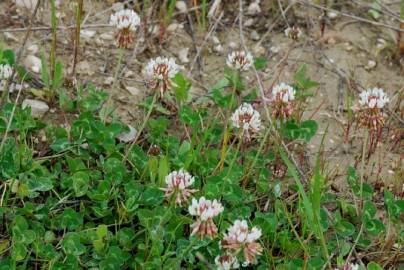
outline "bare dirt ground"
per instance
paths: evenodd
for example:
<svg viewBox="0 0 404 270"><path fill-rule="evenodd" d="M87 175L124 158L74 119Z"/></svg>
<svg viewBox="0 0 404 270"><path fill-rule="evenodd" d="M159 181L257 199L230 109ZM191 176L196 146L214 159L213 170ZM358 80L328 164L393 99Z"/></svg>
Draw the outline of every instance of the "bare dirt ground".
<svg viewBox="0 0 404 270"><path fill-rule="evenodd" d="M330 183L337 189L343 189L346 176L346 168L358 161L360 154L360 144L363 132L354 128L350 132L350 143L346 143L346 92L376 86L386 90L391 99L390 110L395 112L395 118L387 123L391 126L382 136L388 136L387 144L381 145L365 169L369 181L377 181L381 179L395 179L403 165L404 145L401 139L395 144L400 135L395 132L403 128L403 107L399 108L404 87L404 79L400 62L392 58L397 33L394 29L363 22L336 13L335 17L327 13L324 35L320 35L321 26L319 18L324 12L309 5L297 4L288 6L288 1L283 1L283 10L289 6L286 21L279 9L273 9L275 1L262 1L261 12L252 16L247 14L249 2L245 1L246 12L243 16L243 34L247 46L256 57L267 57L269 63L263 74L265 88L282 81L292 82L292 76L302 64L306 64L308 73L311 79L320 83L306 113L320 124L319 133L310 145L312 159L318 150L322 136L328 127L324 155L328 165L325 169L334 183ZM163 44L158 44L158 30L152 30L159 25L151 23L147 39L140 37L135 48L125 52L124 67L118 87L111 89L118 52L114 44L113 29L107 26L112 9L108 1L84 1L84 20L77 68L78 74L77 80L82 84L90 82L109 91L118 107L116 112L122 120L135 126L143 116L143 111L137 106L142 99L151 94L144 83L141 70L149 59L160 55L174 56L184 68L184 73L193 79L192 91L194 99L201 104L211 88L222 77L226 54L235 48L240 48L239 9L237 1L224 1L222 18L219 10L216 17L211 19L207 31L197 31L194 12L188 12L193 22L192 31L187 16L177 10L167 29ZM18 50L22 44L30 10L16 9L12 6L12 1L7 0L0 3L0 38L8 47ZM71 1L62 1L57 13L60 19L58 35L57 56L70 65L67 70L71 70L75 19ZM27 42L22 61L29 70L33 64L26 58L32 55L39 57L48 49L51 35L48 9L41 6L31 37ZM294 42L282 33L288 24L296 23L303 29L304 35L299 41ZM352 13L349 8L353 3L334 4L341 12ZM22 95L37 98L38 92L29 86ZM358 5L357 14L362 14L366 19L377 22L366 16L366 6ZM398 22L387 15L381 23L398 26ZM398 4L385 3L391 10L399 12ZM257 84L252 72L248 77L252 86ZM185 58L181 53L185 50L190 50Z"/></svg>

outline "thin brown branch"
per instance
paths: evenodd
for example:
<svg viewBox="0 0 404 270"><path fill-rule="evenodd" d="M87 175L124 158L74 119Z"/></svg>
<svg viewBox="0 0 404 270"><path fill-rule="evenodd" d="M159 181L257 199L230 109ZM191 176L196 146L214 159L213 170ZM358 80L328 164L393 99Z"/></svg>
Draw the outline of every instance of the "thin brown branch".
<svg viewBox="0 0 404 270"><path fill-rule="evenodd" d="M75 74L77 61L78 53L80 45L81 25L81 17L83 9L83 0L77 0L78 4L77 6L76 21L76 26L75 41L74 54L72 71L72 75L74 78Z"/></svg>
<svg viewBox="0 0 404 270"><path fill-rule="evenodd" d="M404 32L404 29L400 29L400 28L383 23L373 21L347 13L341 12L340 11L325 7L303 0L297 0L297 3L304 5L310 6L321 10L325 10L335 12L345 17L347 17L355 20L358 21L370 24L376 26L378 26L394 30L400 32Z"/></svg>
<svg viewBox="0 0 404 270"><path fill-rule="evenodd" d="M194 58L191 65L190 66L189 73L190 75L192 71L197 61L197 60L201 53L209 38L216 29L218 24L223 16L224 14L222 11L218 18L213 25L203 41L201 45L198 49Z"/></svg>
<svg viewBox="0 0 404 270"><path fill-rule="evenodd" d="M37 27L33 27L29 26L28 28L16 28L2 29L1 28L0 33L11 32L26 32L29 28L31 32L38 31L48 31L52 30L52 27L47 26ZM93 24L91 25L85 25L81 26L81 29L102 28L108 28L112 27L111 25L107 24ZM76 25L73 25L69 26L60 26L55 29L58 31L60 31L74 29L76 28Z"/></svg>
<svg viewBox="0 0 404 270"><path fill-rule="evenodd" d="M16 68L18 65L21 59L25 47L31 32L33 21L38 11L41 1L39 0L38 1L32 14L29 20L30 24L26 31L26 33L21 47L19 51L18 52L16 60L14 66L12 74L8 80L6 84L5 88L0 101L0 106L2 106L6 100L8 96L9 92L9 87L14 79L14 77L16 73Z"/></svg>

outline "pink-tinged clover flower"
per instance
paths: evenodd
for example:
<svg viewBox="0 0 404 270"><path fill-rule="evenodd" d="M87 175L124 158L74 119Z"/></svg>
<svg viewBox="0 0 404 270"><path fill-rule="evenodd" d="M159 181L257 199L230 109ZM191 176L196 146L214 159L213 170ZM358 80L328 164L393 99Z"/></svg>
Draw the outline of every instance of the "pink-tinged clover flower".
<svg viewBox="0 0 404 270"><path fill-rule="evenodd" d="M301 29L298 27L294 25L294 26L286 28L284 32L285 32L285 36L290 38L294 40L298 40L301 37L302 33Z"/></svg>
<svg viewBox="0 0 404 270"><path fill-rule="evenodd" d="M379 88L375 88L371 89L368 89L360 93L359 98L359 103L360 107L359 118L360 124L372 130L379 130L383 127L385 122L385 118L382 110L389 101L389 99L383 90Z"/></svg>
<svg viewBox="0 0 404 270"><path fill-rule="evenodd" d="M224 209L221 203L216 200L209 200L204 198L206 197L202 197L198 200L193 198L191 204L188 209L190 215L197 217L196 221L191 226L192 231L190 235L196 235L201 239L206 236L212 239L217 235L218 229L214 223L213 218L219 215Z"/></svg>
<svg viewBox="0 0 404 270"><path fill-rule="evenodd" d="M6 87L7 81L11 76L12 74L12 68L10 65L6 64L0 64L0 91L4 91L5 87ZM14 84L13 83L10 87L10 91L11 93L14 87Z"/></svg>
<svg viewBox="0 0 404 270"><path fill-rule="evenodd" d="M128 9L124 9L117 12L111 16L110 21L110 25L114 26L117 30L116 37L118 47L123 48L129 48L132 43L134 42L136 29L140 26L140 18L137 13L132 10Z"/></svg>
<svg viewBox="0 0 404 270"><path fill-rule="evenodd" d="M281 83L273 87L271 94L270 101L272 109L272 113L273 117L286 119L286 118L290 117L293 112L294 107L295 95L296 92L293 87L285 83Z"/></svg>
<svg viewBox="0 0 404 270"><path fill-rule="evenodd" d="M370 109L382 109L389 101L389 99L386 94L385 94L383 89L379 88L375 88L371 89L368 89L364 91L361 92L359 96L360 97L359 104L365 108Z"/></svg>
<svg viewBox="0 0 404 270"><path fill-rule="evenodd" d="M228 228L228 232L224 234L224 238L221 242L221 248L225 249L229 252L231 252L236 255L242 253L245 261L242 265L256 264L256 256L262 254L263 249L260 243L256 242L261 236L262 233L260 229L254 226L250 231L246 220L236 220L232 226Z"/></svg>
<svg viewBox="0 0 404 270"><path fill-rule="evenodd" d="M0 80L5 80L9 79L12 74L12 69L10 65L6 64L0 64Z"/></svg>
<svg viewBox="0 0 404 270"><path fill-rule="evenodd" d="M250 137L256 134L260 131L262 127L261 125L261 121L259 112L253 109L252 105L248 104L249 103L244 103L235 111L231 117L231 120L234 127L242 130L244 139L250 140Z"/></svg>
<svg viewBox="0 0 404 270"><path fill-rule="evenodd" d="M224 254L226 255L217 256L215 259L215 263L217 267L218 270L223 270L238 269L240 265L239 264L237 257L231 254Z"/></svg>
<svg viewBox="0 0 404 270"><path fill-rule="evenodd" d="M167 187L161 189L165 191L165 197L168 198L175 197L175 203L180 206L184 203L188 201L189 197L198 190L189 188L194 183L195 179L189 173L182 169L178 171L174 171L165 177L165 182L167 185Z"/></svg>
<svg viewBox="0 0 404 270"><path fill-rule="evenodd" d="M176 64L175 59L173 58L161 57L157 57L157 58L150 60L144 69L144 73L148 81L151 88L154 89L159 89L161 99L165 92L171 85L171 79L175 77L175 76L180 70L180 66Z"/></svg>
<svg viewBox="0 0 404 270"><path fill-rule="evenodd" d="M340 269L343 270L359 270L359 265L357 264L351 263L347 263ZM340 270L337 268L333 269L336 270Z"/></svg>
<svg viewBox="0 0 404 270"><path fill-rule="evenodd" d="M251 53L250 52L242 51L232 51L228 56L226 62L227 66L236 70L242 71L246 71L247 70L252 66L253 62L253 57Z"/></svg>

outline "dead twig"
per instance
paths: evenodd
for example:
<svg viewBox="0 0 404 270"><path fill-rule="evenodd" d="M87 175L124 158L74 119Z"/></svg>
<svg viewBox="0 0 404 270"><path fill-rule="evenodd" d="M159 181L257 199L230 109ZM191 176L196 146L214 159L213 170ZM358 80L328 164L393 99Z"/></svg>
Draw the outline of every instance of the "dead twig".
<svg viewBox="0 0 404 270"><path fill-rule="evenodd" d="M290 27L290 26L286 17L285 12L283 8L282 4L280 0L277 0L279 8L280 8L281 14L284 20L288 27Z"/></svg>
<svg viewBox="0 0 404 270"><path fill-rule="evenodd" d="M19 51L18 52L15 63L15 67L17 67L21 59L25 46L30 35L33 23L33 21L36 15L40 5L41 1L39 0L38 1L32 14L29 20L30 24L25 35L22 45ZM7 98L9 93L9 87L14 79L14 77L16 73L16 68L13 68L13 71L9 79L8 79L0 101L0 105L1 107Z"/></svg>
<svg viewBox="0 0 404 270"><path fill-rule="evenodd" d="M224 14L222 11L218 18L213 25L208 33L205 37L201 45L198 49L190 67L188 75L190 75L194 67L196 62L208 40L214 31L216 30L217 26Z"/></svg>
<svg viewBox="0 0 404 270"><path fill-rule="evenodd" d="M404 29L399 29L401 28L396 27L383 23L373 21L347 13L341 12L340 11L325 7L303 0L297 0L297 3L301 3L299 4L310 6L321 10L325 10L335 12L345 17L346 17L362 22L370 24L376 26L384 27L390 29L400 32L404 32Z"/></svg>
<svg viewBox="0 0 404 270"><path fill-rule="evenodd" d="M30 27L30 26L27 28L18 28L2 29L1 28L0 33L11 32L26 32L29 28L31 32L38 31L48 31L52 30L52 27L47 26L37 27ZM102 28L112 28L112 26L108 24L94 24L90 25L85 25L81 26L81 29ZM73 25L69 26L60 26L55 29L58 31L60 31L74 29L76 28L76 25Z"/></svg>
<svg viewBox="0 0 404 270"><path fill-rule="evenodd" d="M80 44L81 24L81 18L83 7L83 0L77 0L78 4L77 6L76 21L76 27L74 53L73 63L72 72L72 77L74 77L76 72L76 68L78 53Z"/></svg>
<svg viewBox="0 0 404 270"><path fill-rule="evenodd" d="M197 52L197 48L196 43L195 33L191 16L189 12L186 13L188 14L186 14L190 30L191 34L191 37L193 45L195 52ZM202 62L199 54L196 58L198 66L198 71L199 79L202 79L201 71L202 69Z"/></svg>
<svg viewBox="0 0 404 270"><path fill-rule="evenodd" d="M212 5L209 11L207 16L209 17L207 18L211 18L215 16L214 15L216 12L221 3L221 0L215 0Z"/></svg>
<svg viewBox="0 0 404 270"><path fill-rule="evenodd" d="M279 16L275 18L274 22L269 26L266 32L257 43L256 47L257 46L260 46L264 39L265 40L272 31L275 26L277 25L279 20L280 20L281 16L279 14ZM290 8L297 3L293 1L284 9L284 13L287 13Z"/></svg>

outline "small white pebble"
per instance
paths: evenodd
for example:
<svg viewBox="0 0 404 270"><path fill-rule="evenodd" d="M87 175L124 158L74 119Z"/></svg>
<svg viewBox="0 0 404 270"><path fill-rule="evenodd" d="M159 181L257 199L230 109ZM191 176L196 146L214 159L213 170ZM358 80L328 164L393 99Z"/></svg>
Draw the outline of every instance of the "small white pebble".
<svg viewBox="0 0 404 270"><path fill-rule="evenodd" d="M336 12L331 11L327 13L327 16L331 19L336 19L334 18L338 17L338 13Z"/></svg>
<svg viewBox="0 0 404 270"><path fill-rule="evenodd" d="M222 51L224 50L222 45L220 44L217 45L213 48L215 52L220 53L224 52Z"/></svg>
<svg viewBox="0 0 404 270"><path fill-rule="evenodd" d="M280 47L276 46L272 46L271 48L270 46L270 51L275 54L279 53L280 49Z"/></svg>
<svg viewBox="0 0 404 270"><path fill-rule="evenodd" d="M376 63L377 65L376 61L372 60L369 60L366 66L365 67L366 70L369 70L374 68L375 66L376 68Z"/></svg>
<svg viewBox="0 0 404 270"><path fill-rule="evenodd" d="M212 36L211 39L213 43L213 44L217 45L220 44L220 41L218 37L216 36Z"/></svg>
<svg viewBox="0 0 404 270"><path fill-rule="evenodd" d="M175 7L176 5L176 8L178 11L182 13L186 13L187 11L187 6L185 2L186 1L177 1Z"/></svg>
<svg viewBox="0 0 404 270"><path fill-rule="evenodd" d="M247 10L247 14L250 15L256 15L261 12L261 9L259 3L260 5L260 0L257 0L253 2L248 6Z"/></svg>
<svg viewBox="0 0 404 270"><path fill-rule="evenodd" d="M235 49L239 46L234 42L233 41L231 42L230 42L228 46L230 47L228 48Z"/></svg>

